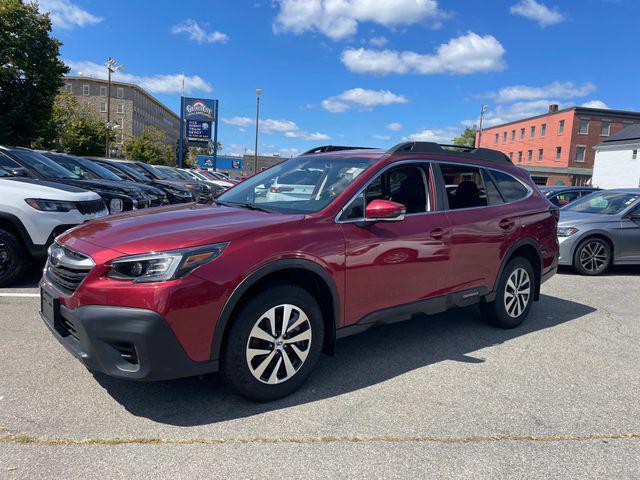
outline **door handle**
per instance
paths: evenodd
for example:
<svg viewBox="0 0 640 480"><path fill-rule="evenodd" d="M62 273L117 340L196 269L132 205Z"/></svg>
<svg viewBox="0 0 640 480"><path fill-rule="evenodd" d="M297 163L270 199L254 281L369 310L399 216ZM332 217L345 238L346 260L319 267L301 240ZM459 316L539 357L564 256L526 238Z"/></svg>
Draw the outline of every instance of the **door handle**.
<svg viewBox="0 0 640 480"><path fill-rule="evenodd" d="M515 221L511 219L504 219L499 222L499 227L503 229L504 230L508 230L512 229L515 225Z"/></svg>
<svg viewBox="0 0 640 480"><path fill-rule="evenodd" d="M445 236L447 232L445 229L439 227L435 227L430 233L430 237L436 240L441 240Z"/></svg>

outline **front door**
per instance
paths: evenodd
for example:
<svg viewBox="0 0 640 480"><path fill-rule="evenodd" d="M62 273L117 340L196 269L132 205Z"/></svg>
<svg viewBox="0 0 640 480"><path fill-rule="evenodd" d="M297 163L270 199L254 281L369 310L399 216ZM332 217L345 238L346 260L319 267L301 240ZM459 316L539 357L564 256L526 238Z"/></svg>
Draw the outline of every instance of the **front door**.
<svg viewBox="0 0 640 480"><path fill-rule="evenodd" d="M364 193L357 197L346 209L340 220L346 243L346 271L345 324L352 324L368 314L387 308L414 302L439 295L446 291L448 274L449 246L448 224L445 212L435 210L429 164L425 162L399 165L391 168L374 179ZM406 205L407 213L403 221L368 223L362 221L367 203L376 199L386 199Z"/></svg>
<svg viewBox="0 0 640 480"><path fill-rule="evenodd" d="M620 262L640 263L640 219L633 219L628 217L633 213L640 214L640 204L639 204L621 220L621 235L620 250L616 256L616 260Z"/></svg>

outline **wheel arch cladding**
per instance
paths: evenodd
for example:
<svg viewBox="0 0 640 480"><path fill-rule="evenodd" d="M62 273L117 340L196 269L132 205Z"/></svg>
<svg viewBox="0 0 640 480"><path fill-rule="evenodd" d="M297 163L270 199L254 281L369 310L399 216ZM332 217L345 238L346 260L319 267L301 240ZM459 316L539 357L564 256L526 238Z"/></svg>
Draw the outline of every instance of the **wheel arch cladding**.
<svg viewBox="0 0 640 480"><path fill-rule="evenodd" d="M254 293L276 284L289 283L298 285L307 290L317 300L322 312L325 326L325 335L323 347L323 352L333 354L335 350L336 329L340 321L340 304L338 291L334 281L329 272L320 265L312 261L303 259L286 259L270 263L253 272L238 285L227 301L221 313L215 328L211 348L211 359L219 359L227 335L233 319L247 298L251 298Z"/></svg>
<svg viewBox="0 0 640 480"><path fill-rule="evenodd" d="M535 284L534 300L539 300L541 279L542 275L542 257L534 240L524 239L515 243L508 251L504 257L497 277L493 289L495 291L505 268L509 261L516 257L522 257L527 259L532 265L536 279Z"/></svg>
<svg viewBox="0 0 640 480"><path fill-rule="evenodd" d="M33 250L34 246L26 229L18 217L10 214L0 213L0 227L14 235L23 245L30 254Z"/></svg>

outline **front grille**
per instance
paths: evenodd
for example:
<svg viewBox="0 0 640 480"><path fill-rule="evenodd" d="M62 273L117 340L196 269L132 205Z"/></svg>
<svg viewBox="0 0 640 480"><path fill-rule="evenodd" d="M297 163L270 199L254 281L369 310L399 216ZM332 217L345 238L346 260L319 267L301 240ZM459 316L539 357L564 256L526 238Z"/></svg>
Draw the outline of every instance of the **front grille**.
<svg viewBox="0 0 640 480"><path fill-rule="evenodd" d="M102 199L97 200L76 202L75 204L79 212L84 215L92 214L100 212L106 208L104 203Z"/></svg>
<svg viewBox="0 0 640 480"><path fill-rule="evenodd" d="M72 294L78 287L86 277L95 264L91 258L78 252L72 251L55 243L50 247L45 272L48 280L65 293Z"/></svg>

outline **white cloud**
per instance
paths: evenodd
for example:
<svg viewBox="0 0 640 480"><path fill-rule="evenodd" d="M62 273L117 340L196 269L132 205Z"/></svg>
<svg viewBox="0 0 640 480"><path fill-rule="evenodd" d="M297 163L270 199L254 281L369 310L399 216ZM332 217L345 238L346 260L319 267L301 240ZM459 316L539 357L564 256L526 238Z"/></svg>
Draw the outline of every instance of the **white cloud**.
<svg viewBox="0 0 640 480"><path fill-rule="evenodd" d="M369 90L361 88L355 88L345 91L338 95L330 97L322 101L322 107L327 110L333 113L338 113L343 112L351 108L360 108L368 110L376 106L396 104L403 104L408 102L407 98L402 95L398 95L386 90Z"/></svg>
<svg viewBox="0 0 640 480"><path fill-rule="evenodd" d="M388 42L387 38L383 36L376 36L378 37L374 37L369 40L369 44L377 47L381 47L385 46Z"/></svg>
<svg viewBox="0 0 640 480"><path fill-rule="evenodd" d="M444 128L436 128L432 129L424 128L412 134L402 138L403 141L411 141L432 142L450 144L453 138L459 135L459 129L452 127L448 127Z"/></svg>
<svg viewBox="0 0 640 480"><path fill-rule="evenodd" d="M292 32L298 34L309 32L319 32L334 40L340 40L352 36L357 32L359 23L364 22L371 22L389 27L421 23L430 20L437 24L445 15L440 11L437 0L275 0L280 9L273 25L274 32Z"/></svg>
<svg viewBox="0 0 640 480"><path fill-rule="evenodd" d="M185 33L188 35L189 39L201 44L204 43L226 43L230 38L224 33L217 31L208 32L205 28L207 26L203 26L193 19L188 19L183 22L175 25L171 28L171 33L176 34Z"/></svg>
<svg viewBox="0 0 640 480"><path fill-rule="evenodd" d="M545 27L560 23L565 19L565 16L559 11L557 7L550 8L544 4L534 0L520 0L510 8L511 14L522 16L531 20L538 22L541 27Z"/></svg>
<svg viewBox="0 0 640 480"><path fill-rule="evenodd" d="M558 104L562 109L570 105L554 100L542 99L544 100L538 100L523 102L518 102L508 105L499 105L494 109L490 109L485 113L483 121L483 126L492 126L519 120L525 118L547 113L550 104ZM469 126L477 125L478 119L463 120L462 125Z"/></svg>
<svg viewBox="0 0 640 480"><path fill-rule="evenodd" d="M96 24L102 21L103 19L90 13L74 4L69 0L38 0L34 0L30 3L38 3L38 10L42 13L49 13L53 26L62 29L71 29L76 26L82 27Z"/></svg>
<svg viewBox="0 0 640 480"><path fill-rule="evenodd" d="M583 107L589 108L608 109L608 105L604 102L600 100L592 100L587 102L586 102L581 105Z"/></svg>
<svg viewBox="0 0 640 480"><path fill-rule="evenodd" d="M126 70L116 72L112 75L113 80L136 84L153 93L180 93L182 90L182 84L183 78L182 74L161 74L146 76L134 75L126 72ZM65 62L71 69L70 74L105 79L107 78L107 70L106 65L100 65L96 63L88 61L74 61L66 60ZM184 89L187 94L195 91L210 92L214 89L211 84L203 79L199 76L184 76Z"/></svg>
<svg viewBox="0 0 640 480"><path fill-rule="evenodd" d="M411 51L377 50L362 48L347 48L342 53L341 59L344 65L350 70L357 73L368 73L384 75L392 73L403 74L409 73L428 74L468 74L478 72L498 71L504 69L505 65L503 58L505 49L497 39L490 35L481 36L473 32L453 39L446 43L439 46L433 54L422 54Z"/></svg>
<svg viewBox="0 0 640 480"><path fill-rule="evenodd" d="M581 85L577 85L571 82L554 82L548 85L540 87L535 87L523 85L510 86L502 88L496 92L492 92L482 96L493 99L498 103L511 103L517 101L529 101L550 98L559 98L563 99L579 97L583 97L592 93L596 90L596 86L589 82Z"/></svg>
<svg viewBox="0 0 640 480"><path fill-rule="evenodd" d="M399 123L395 122L387 125L386 127L388 130L396 132L401 130L403 126Z"/></svg>
<svg viewBox="0 0 640 480"><path fill-rule="evenodd" d="M296 123L290 120L282 119L271 119L268 118L260 120L260 132L267 134L281 133L288 138L295 138L305 140L314 141L329 140L330 136L324 133L318 132L310 132L300 129ZM222 118L222 122L226 124L236 126L241 129L255 125L255 118L236 116L228 118Z"/></svg>

